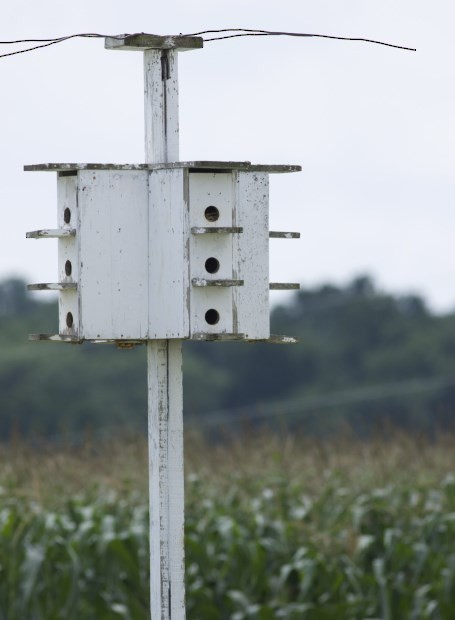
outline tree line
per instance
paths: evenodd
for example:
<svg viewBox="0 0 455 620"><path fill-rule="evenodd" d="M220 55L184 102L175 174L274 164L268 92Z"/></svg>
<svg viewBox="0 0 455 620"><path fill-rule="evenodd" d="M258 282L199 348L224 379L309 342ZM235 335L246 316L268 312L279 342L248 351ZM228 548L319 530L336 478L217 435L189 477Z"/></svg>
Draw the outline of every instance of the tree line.
<svg viewBox="0 0 455 620"><path fill-rule="evenodd" d="M286 346L261 343L204 343L188 342L184 344L184 413L187 423L206 424L214 432L218 425L243 429L263 423L291 427L306 433L325 435L347 428L362 436L395 428L416 432L433 433L454 429L455 418L455 312L438 315L431 312L421 297L393 295L378 289L370 277L358 277L346 286L325 285L296 292L287 304L274 308L271 313L272 333L298 336L299 344ZM146 429L146 347L119 351L115 346L98 344L71 345L27 342L27 334L35 332L57 333L57 303L38 301L26 291L24 282L16 278L0 282L0 439L18 436L46 438L65 437L83 440L85 433Z"/></svg>

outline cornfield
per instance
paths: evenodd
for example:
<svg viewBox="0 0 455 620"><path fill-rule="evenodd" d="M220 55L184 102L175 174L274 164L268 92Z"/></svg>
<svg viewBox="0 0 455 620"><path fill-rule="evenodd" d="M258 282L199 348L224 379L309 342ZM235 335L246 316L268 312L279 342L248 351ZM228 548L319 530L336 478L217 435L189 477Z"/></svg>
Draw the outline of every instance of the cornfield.
<svg viewBox="0 0 455 620"><path fill-rule="evenodd" d="M454 438L432 442L402 437L366 443L349 439L334 443L315 443L301 438L265 436L213 444L196 436L186 439L186 570L187 618L196 620L247 619L350 620L455 619L455 513ZM120 441L89 444L82 448L32 450L20 444L3 447L0 459L0 620L115 619L143 620L149 617L148 507L145 441L131 438Z"/></svg>

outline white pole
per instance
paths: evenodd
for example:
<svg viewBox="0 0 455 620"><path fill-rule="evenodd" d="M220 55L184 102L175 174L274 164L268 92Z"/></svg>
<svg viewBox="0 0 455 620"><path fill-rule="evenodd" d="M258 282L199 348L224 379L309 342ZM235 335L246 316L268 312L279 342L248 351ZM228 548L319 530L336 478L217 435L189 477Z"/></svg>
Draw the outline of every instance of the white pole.
<svg viewBox="0 0 455 620"><path fill-rule="evenodd" d="M150 576L151 620L185 620L184 556L184 494L182 346L181 340L149 340L147 344L148 396L149 481L150 495ZM177 51L152 49L144 51L145 111L145 151L147 163L157 163L179 161Z"/></svg>

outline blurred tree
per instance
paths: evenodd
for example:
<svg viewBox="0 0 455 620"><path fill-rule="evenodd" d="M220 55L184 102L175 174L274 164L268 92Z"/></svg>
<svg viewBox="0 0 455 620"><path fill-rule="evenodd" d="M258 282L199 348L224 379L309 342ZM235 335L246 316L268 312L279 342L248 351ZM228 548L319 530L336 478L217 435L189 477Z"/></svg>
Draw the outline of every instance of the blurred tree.
<svg viewBox="0 0 455 620"><path fill-rule="evenodd" d="M455 380L455 313L438 316L431 313L418 296L393 296L377 290L370 277L361 276L345 287L326 285L313 289L304 289L294 295L290 303L273 309L271 319L273 333L296 335L301 343L293 346L237 343L184 343L184 388L186 416L196 416L200 413L295 399L299 400L379 386L409 380L427 381L440 377ZM28 343L25 336L30 332L56 332L57 302L41 303L27 293L23 282L14 278L0 283L0 437L8 437L11 433L51 435L66 433L74 437L83 437L87 429L146 428L146 388L145 347L119 351L114 346L95 345L73 346L48 343ZM432 392L397 396L386 400L343 402L333 408L305 410L288 419L312 432L333 431L348 422L364 435L387 421L402 428L426 430L453 425L455 405L455 388L443 383L441 389Z"/></svg>

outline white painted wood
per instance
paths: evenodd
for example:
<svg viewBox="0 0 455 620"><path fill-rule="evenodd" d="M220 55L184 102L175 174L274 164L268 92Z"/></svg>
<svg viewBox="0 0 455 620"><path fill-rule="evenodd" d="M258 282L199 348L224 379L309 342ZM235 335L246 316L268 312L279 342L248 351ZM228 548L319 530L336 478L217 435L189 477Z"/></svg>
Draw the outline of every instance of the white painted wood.
<svg viewBox="0 0 455 620"><path fill-rule="evenodd" d="M212 234L235 234L242 233L243 229L239 227L191 227L191 233L195 235Z"/></svg>
<svg viewBox="0 0 455 620"><path fill-rule="evenodd" d="M231 172L202 172L189 172L190 228L212 228L216 230L221 227L226 228L232 228L232 215L234 204L234 188ZM214 219L208 220L205 213L207 207L217 207L219 214L218 219ZM229 235L225 239L229 241Z"/></svg>
<svg viewBox="0 0 455 620"><path fill-rule="evenodd" d="M296 344L300 341L297 338L289 336L283 335L279 335L271 334L268 340L268 342L272 343L273 344Z"/></svg>
<svg viewBox="0 0 455 620"><path fill-rule="evenodd" d="M228 341L244 341L245 339L244 334L234 334L224 333L220 334L220 333L211 334L205 333L198 333L192 334L191 339L195 341L221 341L219 342Z"/></svg>
<svg viewBox="0 0 455 620"><path fill-rule="evenodd" d="M268 220L269 186L268 174L264 172L252 172L235 171L234 175L235 183L235 207L233 221L233 225L243 227L244 232L240 235L234 235L233 239L235 263L232 277L244 280L244 286L233 288L234 305L236 309L235 316L236 320L233 331L244 333L247 339L268 339L270 335L269 302L269 239Z"/></svg>
<svg viewBox="0 0 455 620"><path fill-rule="evenodd" d="M185 620L184 555L184 485L183 462L183 398L182 345L181 340L169 340L147 341L149 446L150 528L151 620ZM177 53L172 51L149 50L144 52L145 114L145 152L147 164L177 161L179 156L178 127L178 96ZM169 208L174 209L171 203L175 198L183 209L181 199L174 194L179 176L165 174L160 177L150 176L150 187L154 186L156 180L162 179L160 196L167 196ZM156 194L151 190L150 210L151 230L156 231L154 217L159 217L166 223L164 205L159 206L152 197ZM184 225L185 213L180 213L175 224L168 219L167 223L178 236ZM156 274L159 265L152 263L153 251L150 247L149 260L150 272ZM183 306L186 299L181 297L174 300L175 305ZM178 261L187 250L177 247ZM189 278L185 269L180 277ZM169 307L163 307L163 314L170 311ZM179 189L183 194L183 182ZM167 234L165 228L160 235Z"/></svg>
<svg viewBox="0 0 455 620"><path fill-rule="evenodd" d="M58 226L62 229L78 226L79 216L77 205L77 176L59 176L57 183L57 198ZM77 284L79 280L79 239L75 236L66 236L58 239L58 282L68 284ZM67 289L59 292L59 335L79 338L81 333L80 324L80 309L77 289ZM66 224L64 215L67 208L71 213L70 225Z"/></svg>
<svg viewBox="0 0 455 620"><path fill-rule="evenodd" d="M244 283L243 280L223 279L193 278L191 282L193 287L226 287L243 286Z"/></svg>
<svg viewBox="0 0 455 620"><path fill-rule="evenodd" d="M151 531L150 543L151 561L151 620L181 620L185 618L184 561L184 504L183 481L183 423L182 362L181 343L178 339L149 341L147 349L148 370L149 430L149 448L150 523Z"/></svg>
<svg viewBox="0 0 455 620"><path fill-rule="evenodd" d="M77 283L65 282L63 283L43 283L31 284L27 285L27 290L42 291L63 291L71 289L76 290L77 288Z"/></svg>
<svg viewBox="0 0 455 620"><path fill-rule="evenodd" d="M68 172L83 169L97 170L108 169L131 170L167 168L187 168L193 170L203 171L203 169L210 171L217 170L221 172L225 172L235 170L242 170L252 172L287 173L301 171L301 166L293 165L281 165L253 164L247 161L240 162L230 161L214 161L201 160L197 161L166 161L150 162L143 164L113 164L85 163L49 163L28 165L24 166L24 171L63 171Z"/></svg>
<svg viewBox="0 0 455 620"><path fill-rule="evenodd" d="M177 52L173 50L161 50L151 49L144 52L145 106L145 141L146 163L153 163L179 161L178 91Z"/></svg>
<svg viewBox="0 0 455 620"><path fill-rule="evenodd" d="M84 337L90 339L144 339L148 337L148 172L108 170L90 171L80 170L78 174L78 202L80 213L80 224L77 236L79 240L81 269L80 276L81 329Z"/></svg>
<svg viewBox="0 0 455 620"><path fill-rule="evenodd" d="M270 283L269 286L269 290L299 290L300 288L300 284L298 283Z"/></svg>
<svg viewBox="0 0 455 620"><path fill-rule="evenodd" d="M189 223L191 230L202 228L232 228L232 215L234 204L234 190L232 173L228 172L213 173L203 172L194 172L189 174ZM190 292L190 326L191 334L202 333L231 333L236 331L233 320L233 296L231 288L211 287L193 287ZM190 235L190 278L199 280L208 279L233 279L233 235L206 234L202 235ZM206 260L212 258L219 262L218 272L210 274L205 267ZM214 324L207 323L206 311L216 311L219 315L219 320ZM206 208L218 209L218 219L207 219Z"/></svg>
<svg viewBox="0 0 455 620"><path fill-rule="evenodd" d="M70 237L75 236L77 230L73 229L40 229L42 230L31 231L26 233L26 238L36 239L57 238Z"/></svg>
<svg viewBox="0 0 455 620"><path fill-rule="evenodd" d="M28 334L28 341L38 341L59 342L80 343L81 341L77 337L73 336L57 335L41 334Z"/></svg>
<svg viewBox="0 0 455 620"><path fill-rule="evenodd" d="M79 278L79 266L80 268L78 240L70 237L66 237L58 240L58 280L61 282L78 282Z"/></svg>
<svg viewBox="0 0 455 620"><path fill-rule="evenodd" d="M269 238L275 238L294 239L300 239L300 233L298 232L288 232L270 231L269 234Z"/></svg>
<svg viewBox="0 0 455 620"><path fill-rule="evenodd" d="M167 169L149 172L149 334L149 338L189 338L188 288L189 286L188 259L188 209L184 199L184 171L180 169Z"/></svg>
<svg viewBox="0 0 455 620"><path fill-rule="evenodd" d="M180 35L181 36L173 35L161 36L153 34L141 33L126 35L119 35L115 37L105 37L105 48L112 50L135 51L144 51L152 48L157 49L177 49L180 51L186 51L203 47L203 39L199 37Z"/></svg>

